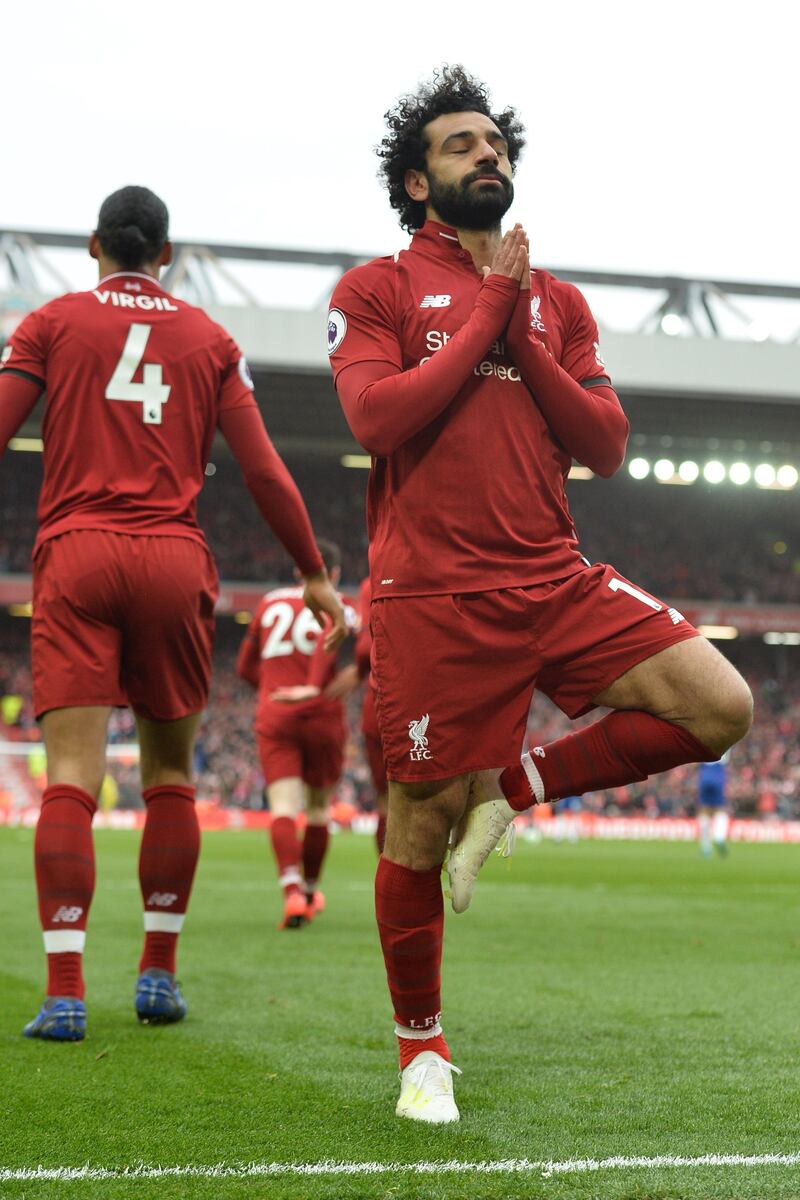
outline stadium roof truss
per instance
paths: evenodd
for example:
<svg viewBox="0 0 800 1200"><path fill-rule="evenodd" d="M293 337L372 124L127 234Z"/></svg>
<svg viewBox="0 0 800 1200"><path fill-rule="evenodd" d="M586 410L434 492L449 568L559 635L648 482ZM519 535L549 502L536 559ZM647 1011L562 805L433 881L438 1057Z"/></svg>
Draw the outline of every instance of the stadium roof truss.
<svg viewBox="0 0 800 1200"><path fill-rule="evenodd" d="M604 354L617 387L663 395L691 394L790 403L800 398L800 286L552 267L552 273L581 287L600 323ZM161 279L170 292L207 309L237 338L254 367L315 372L326 371L324 310L338 277L369 257L346 252L175 241L173 261ZM0 229L0 340L8 334L23 314L55 294L92 287L96 278L84 236L59 232Z"/></svg>

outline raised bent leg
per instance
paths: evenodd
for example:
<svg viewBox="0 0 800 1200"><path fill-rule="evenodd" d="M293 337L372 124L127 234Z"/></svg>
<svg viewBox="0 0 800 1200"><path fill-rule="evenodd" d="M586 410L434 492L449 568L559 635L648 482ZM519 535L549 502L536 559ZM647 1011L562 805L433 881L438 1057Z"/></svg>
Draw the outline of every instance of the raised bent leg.
<svg viewBox="0 0 800 1200"><path fill-rule="evenodd" d="M688 762L713 761L747 733L752 719L752 695L743 678L705 638L695 637L672 646L637 664L594 698L597 704L618 710L584 729L533 750L521 763L504 771L500 782L510 805L519 811L537 803L598 789L621 786Z"/></svg>

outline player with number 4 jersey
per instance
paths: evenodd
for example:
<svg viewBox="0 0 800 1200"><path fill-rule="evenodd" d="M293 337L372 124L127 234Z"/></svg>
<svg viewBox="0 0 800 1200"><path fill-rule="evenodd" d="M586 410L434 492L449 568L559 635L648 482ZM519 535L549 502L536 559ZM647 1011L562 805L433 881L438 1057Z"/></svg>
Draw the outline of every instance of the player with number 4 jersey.
<svg viewBox="0 0 800 1200"><path fill-rule="evenodd" d="M216 429L227 439L261 512L304 576L306 604L332 618L331 642L344 636L343 612L324 568L302 498L264 430L245 360L232 338L203 312L169 295L158 279L171 257L166 206L148 188L126 187L106 198L88 248L100 267L97 287L53 300L24 318L3 350L0 365L0 452L43 394L44 475L34 556L32 643L33 700L47 750L48 778L35 839L35 870L48 970L46 1002L24 1034L49 1040L81 1040L86 1026L82 956L95 881L91 822L105 773L106 730L112 705L130 704L136 716L146 817L139 864L146 934L134 1004L140 1021L163 1023L182 1019L187 1008L175 980L175 956L200 848L191 767L195 731L208 694L218 574L196 519L196 502Z"/></svg>

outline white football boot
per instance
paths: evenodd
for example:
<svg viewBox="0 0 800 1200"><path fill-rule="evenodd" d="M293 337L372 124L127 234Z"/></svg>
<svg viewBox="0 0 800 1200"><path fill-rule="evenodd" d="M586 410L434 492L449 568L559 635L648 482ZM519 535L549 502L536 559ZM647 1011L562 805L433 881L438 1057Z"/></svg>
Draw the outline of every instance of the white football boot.
<svg viewBox="0 0 800 1200"><path fill-rule="evenodd" d="M447 866L449 879L449 892L453 911L463 913L470 904L479 871L492 851L497 848L503 857L509 857L513 851L516 833L513 822L518 813L506 801L499 783L502 768L478 772L473 776L465 813L458 826L453 829Z"/></svg>
<svg viewBox="0 0 800 1200"><path fill-rule="evenodd" d="M460 1120L459 1110L454 1102L452 1073L461 1074L460 1070L434 1051L421 1051L402 1072L400 1096L396 1108L397 1116L430 1123L450 1123Z"/></svg>

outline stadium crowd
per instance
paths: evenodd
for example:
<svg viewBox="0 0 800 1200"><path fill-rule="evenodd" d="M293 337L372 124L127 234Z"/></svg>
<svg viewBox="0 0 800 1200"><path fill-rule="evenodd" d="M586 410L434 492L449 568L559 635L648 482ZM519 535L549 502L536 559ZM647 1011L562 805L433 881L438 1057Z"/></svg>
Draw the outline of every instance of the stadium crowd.
<svg viewBox="0 0 800 1200"><path fill-rule="evenodd" d="M634 582L667 599L706 599L753 602L796 603L800 594L800 510L796 493L705 485L666 488L653 482L635 483L623 476L609 481L569 483L569 499L584 554L592 561L608 561ZM286 578L291 566L280 546L270 537L233 461L220 455L199 499L199 515L224 580L271 580ZM317 533L338 543L343 551L343 579L353 584L367 573L367 542L364 513L365 471L346 469L331 460L287 457L287 462L305 498ZM0 572L28 572L36 527L35 506L41 471L38 455L12 455L0 482ZM736 530L734 551L730 531Z"/></svg>
<svg viewBox="0 0 800 1200"><path fill-rule="evenodd" d="M624 476L599 483L570 482L570 502L584 553L593 561L609 561L632 580L666 599L697 598L757 602L796 602L800 593L800 511L794 494L702 485L681 488L634 482ZM756 720L750 736L733 749L728 791L734 809L746 815L800 817L800 673L779 669L796 650L748 644L755 649L744 663L738 661L744 645L733 655L756 693ZM227 618L218 623L212 696L195 751L200 797L227 805L259 808L263 802L263 783L252 736L253 694L236 676L233 664L243 628ZM291 579L291 566L279 544L267 534L234 462L218 455L200 498L199 513L223 579L271 581ZM343 550L343 576L352 590L367 571L367 541L364 520L365 473L328 460L287 457L287 462L305 497L317 534L335 540ZM28 572L36 527L36 497L41 481L41 460L37 454L9 455L0 482L0 572ZM696 793L696 767L687 765L638 785L584 797L584 806L591 811L681 815L693 811ZM0 657L0 695L21 697L4 708L7 736L28 740L38 736L30 705L27 622L3 618ZM358 703L353 699L345 773L338 793L359 808L370 809L373 799L357 721ZM530 742L550 740L575 727L541 696L531 709ZM140 805L137 769L132 762L118 761L112 767L121 805ZM134 722L128 710L117 710L111 720L110 741L127 744L135 738ZM736 529L735 549L729 532Z"/></svg>
<svg viewBox="0 0 800 1200"><path fill-rule="evenodd" d="M767 647L758 642L743 642L732 655L753 689L756 701L754 726L747 738L732 749L727 791L734 813L765 819L800 819L800 672L792 663L800 654L800 647ZM235 657L244 627L224 618L218 624L211 698L198 738L195 761L199 799L228 806L257 809L263 806L263 780L253 738L254 693L235 674ZM643 813L651 817L692 815L697 797L697 767L690 764L625 788L587 794L583 799L584 809L605 815ZM39 740L31 706L26 621L3 618L0 627L3 649L0 659L0 740L24 741ZM349 705L349 732L345 769L336 797L367 812L375 802L358 722L360 707L356 695ZM581 722L572 723L544 697L537 694L530 714L529 743L551 740L577 727ZM132 762L114 761L110 768L119 791L117 802L124 807L141 806L137 767ZM134 741L135 729L130 710L118 709L112 716L109 736L112 744ZM596 712L582 719L586 722L596 719ZM20 697L11 703L1 698Z"/></svg>

